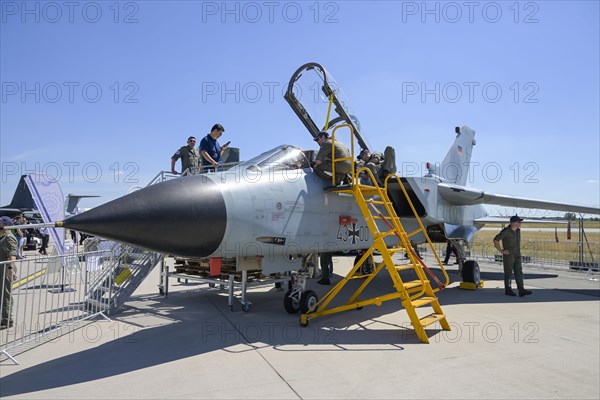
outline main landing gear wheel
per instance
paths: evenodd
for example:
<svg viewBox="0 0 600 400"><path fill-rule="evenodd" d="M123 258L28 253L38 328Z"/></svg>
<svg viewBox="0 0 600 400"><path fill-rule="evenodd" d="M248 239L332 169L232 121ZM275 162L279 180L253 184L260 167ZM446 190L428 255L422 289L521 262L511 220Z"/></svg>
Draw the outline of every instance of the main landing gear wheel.
<svg viewBox="0 0 600 400"><path fill-rule="evenodd" d="M473 260L471 260L464 262L462 275L463 277L463 282L467 282L472 283L479 285L481 281L480 276L480 271L479 266L477 262Z"/></svg>
<svg viewBox="0 0 600 400"><path fill-rule="evenodd" d="M285 295L284 298L284 307L286 311L290 314L295 314L299 312L300 308L300 302L297 298L291 297L290 296L292 293L292 289L289 289Z"/></svg>
<svg viewBox="0 0 600 400"><path fill-rule="evenodd" d="M373 258L371 254L362 264L358 270L361 275L366 275L371 274L374 270ZM362 256L362 254L360 254L355 257L354 264L357 264L360 259Z"/></svg>
<svg viewBox="0 0 600 400"><path fill-rule="evenodd" d="M319 298L315 292L311 290L306 290L308 291L303 292L300 299L300 310L303 315L310 311L314 311Z"/></svg>
<svg viewBox="0 0 600 400"><path fill-rule="evenodd" d="M242 304L242 311L245 312L249 312L251 309L251 303L245 302L243 303Z"/></svg>

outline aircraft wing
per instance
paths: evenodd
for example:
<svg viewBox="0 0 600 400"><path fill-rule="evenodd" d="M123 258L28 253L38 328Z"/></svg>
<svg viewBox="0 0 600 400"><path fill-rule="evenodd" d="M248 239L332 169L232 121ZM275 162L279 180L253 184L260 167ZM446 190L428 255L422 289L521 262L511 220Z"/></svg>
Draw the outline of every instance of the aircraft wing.
<svg viewBox="0 0 600 400"><path fill-rule="evenodd" d="M587 206L556 202L536 199L522 198L512 196L492 194L487 193L479 189L452 184L440 183L438 187L439 192L442 197L449 202L455 205L465 205L488 204L520 208L528 208L591 214L600 214L600 208L596 207Z"/></svg>
<svg viewBox="0 0 600 400"><path fill-rule="evenodd" d="M508 225L510 217L508 216L486 216L488 217L477 218L473 221L475 222L488 224L493 223L504 223ZM564 220L548 219L537 219L523 218L523 223L534 224L549 224L547 223L556 224L568 224L568 221Z"/></svg>
<svg viewBox="0 0 600 400"><path fill-rule="evenodd" d="M0 208L0 216L7 216L11 217L22 214L23 212L22 210L18 208L13 208L4 207Z"/></svg>

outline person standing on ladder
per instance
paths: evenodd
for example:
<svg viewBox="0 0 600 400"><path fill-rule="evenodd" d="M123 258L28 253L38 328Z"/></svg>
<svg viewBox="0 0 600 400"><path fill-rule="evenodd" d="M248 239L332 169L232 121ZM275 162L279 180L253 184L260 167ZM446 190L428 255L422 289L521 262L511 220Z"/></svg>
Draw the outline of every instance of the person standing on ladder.
<svg viewBox="0 0 600 400"><path fill-rule="evenodd" d="M329 137L329 133L325 131L322 131L313 139L321 146L315 160L315 165L313 170L318 176L327 181L331 182L332 172L332 165L333 155L337 161L337 159L346 158L347 160L336 162L335 169L335 185L341 184L346 176L352 172L352 163L350 159L350 153L344 144L337 140L335 140L333 154L332 153L332 141Z"/></svg>

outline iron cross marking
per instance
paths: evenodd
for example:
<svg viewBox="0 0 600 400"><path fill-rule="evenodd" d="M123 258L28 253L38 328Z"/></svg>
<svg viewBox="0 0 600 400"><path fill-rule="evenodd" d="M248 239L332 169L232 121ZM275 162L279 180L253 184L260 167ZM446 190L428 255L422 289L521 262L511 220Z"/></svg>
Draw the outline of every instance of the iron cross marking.
<svg viewBox="0 0 600 400"><path fill-rule="evenodd" d="M351 227L349 230L349 236L351 239L351 243L354 244L358 241L359 235L359 230L356 225L358 225L356 223L352 223Z"/></svg>

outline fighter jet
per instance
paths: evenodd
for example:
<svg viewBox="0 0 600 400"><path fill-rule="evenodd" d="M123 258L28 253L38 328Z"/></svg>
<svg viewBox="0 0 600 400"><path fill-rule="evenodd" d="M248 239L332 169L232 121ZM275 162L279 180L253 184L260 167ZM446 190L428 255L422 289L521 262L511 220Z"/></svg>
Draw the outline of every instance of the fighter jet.
<svg viewBox="0 0 600 400"><path fill-rule="evenodd" d="M139 190L69 218L58 225L85 233L131 244L158 252L185 258L235 258L238 270L260 268L265 275L300 270L304 255L368 249L374 241L354 197L330 190L331 183L316 176L311 167L315 156L314 151L305 151L291 144L282 144L228 170L168 180ZM469 163L475 143L475 131L466 126L455 129L456 137L442 163L422 177L399 177L433 242L444 242L449 239L471 243L476 232L484 225L487 212L482 204L487 204L600 214L599 208L491 194L466 186ZM369 148L356 115L352 112L339 87L328 72L316 62L302 65L292 76L285 98L310 134L315 138L322 129L331 132L342 124L348 125L346 137L340 127L335 136L352 148ZM389 183L388 194L406 232L417 230L418 224L400 187L400 182ZM323 93L323 102L303 104L294 94L307 78L310 85L317 80ZM415 243L424 242L424 234L420 233L410 239ZM454 174L443 173L451 167Z"/></svg>

